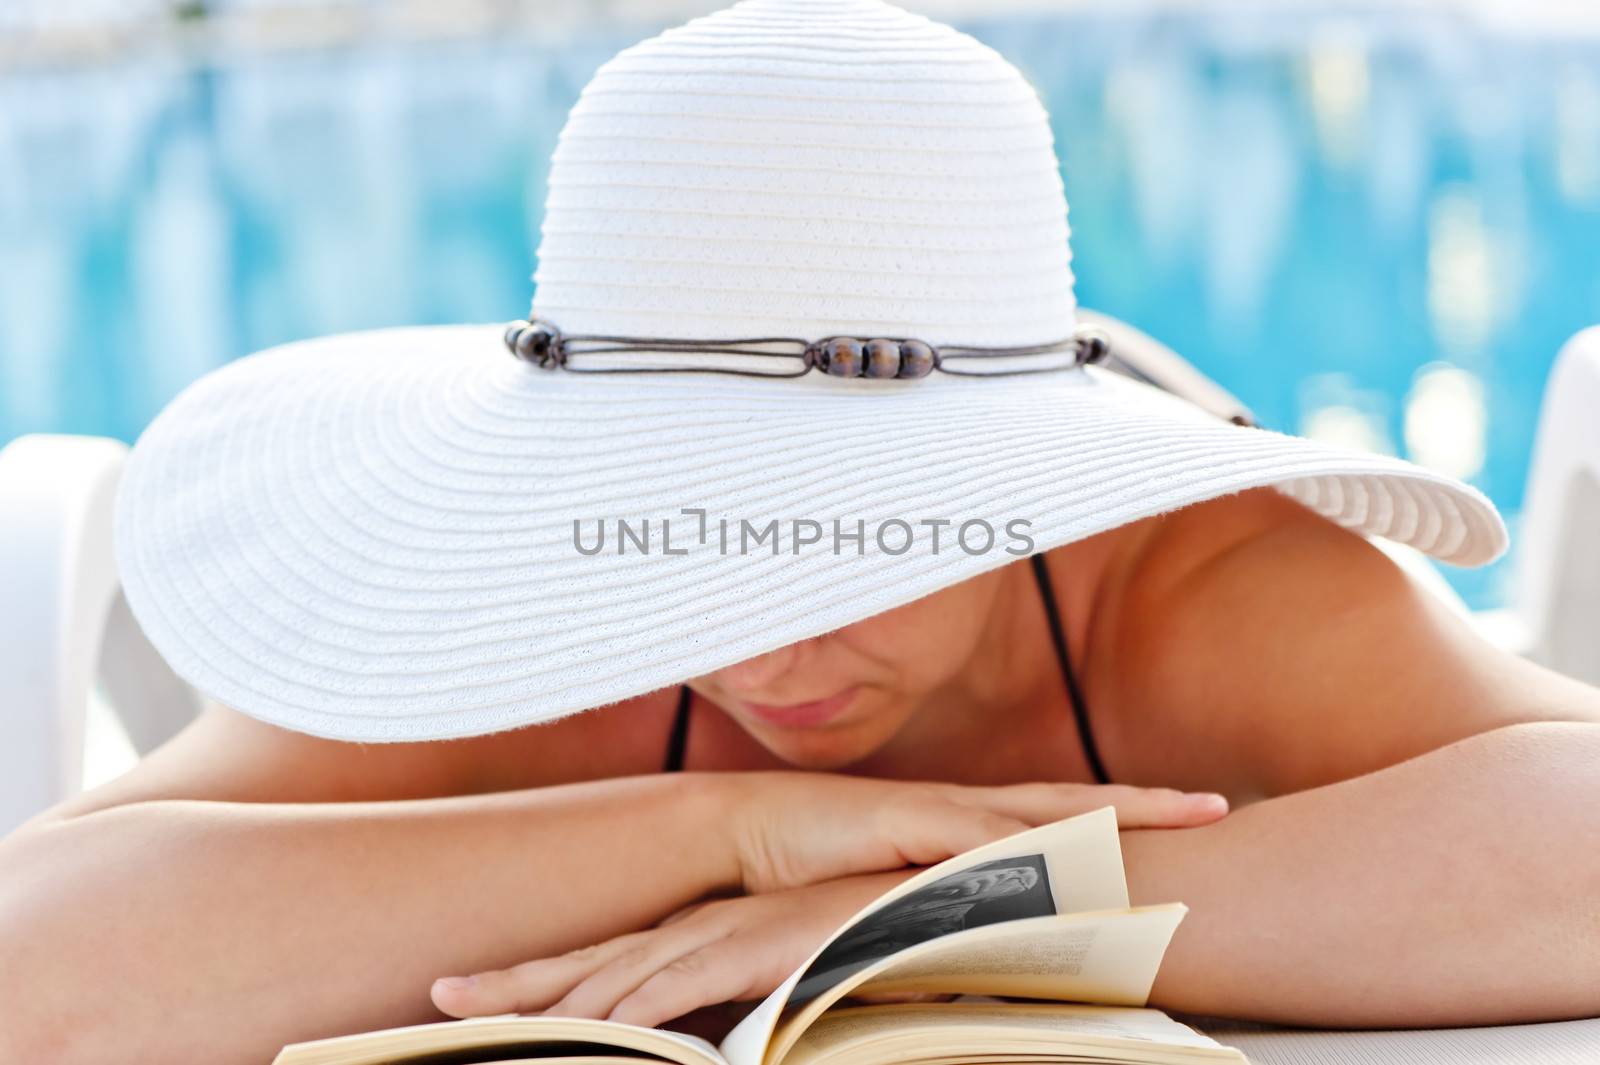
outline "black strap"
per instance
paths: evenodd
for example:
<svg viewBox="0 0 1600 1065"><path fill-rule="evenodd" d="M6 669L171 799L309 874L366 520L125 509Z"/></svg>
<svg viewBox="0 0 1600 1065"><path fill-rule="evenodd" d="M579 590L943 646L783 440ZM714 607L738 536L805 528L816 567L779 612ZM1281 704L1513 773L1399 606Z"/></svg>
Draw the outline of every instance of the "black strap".
<svg viewBox="0 0 1600 1065"><path fill-rule="evenodd" d="M1046 613L1048 626L1063 676L1085 757L1096 783L1107 785L1110 781L1095 742L1085 700L1073 669L1061 618L1044 554L1032 555L1030 560Z"/></svg>
<svg viewBox="0 0 1600 1065"><path fill-rule="evenodd" d="M692 690L686 685L681 685L674 720L668 743L663 772L678 772L683 769L688 739L692 701Z"/></svg>

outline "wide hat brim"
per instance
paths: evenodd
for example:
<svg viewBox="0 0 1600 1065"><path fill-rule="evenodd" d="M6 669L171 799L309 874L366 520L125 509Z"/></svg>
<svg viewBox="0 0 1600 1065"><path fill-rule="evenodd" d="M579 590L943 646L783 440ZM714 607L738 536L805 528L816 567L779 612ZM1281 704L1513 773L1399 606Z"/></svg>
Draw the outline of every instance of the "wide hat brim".
<svg viewBox="0 0 1600 1065"><path fill-rule="evenodd" d="M1504 550L1507 533L1493 505L1474 488L1398 460L1223 422L1155 389L1094 368L1005 378L868 381L809 376L779 381L704 374L587 375L534 368L508 357L497 325L378 330L293 344L239 360L199 380L155 419L130 456L118 503L117 554L128 602L156 649L197 689L252 716L310 734L359 741L425 740L481 734L546 721L648 692L869 617L1013 560L1003 528L1019 518L1040 551L1148 516L1253 487L1272 486L1345 527L1405 543L1457 565L1483 564ZM780 551L719 544L719 520L782 523ZM618 518L653 527L649 554L614 540L594 556L576 549ZM977 518L1003 531L994 549L972 552L952 542L954 526ZM787 539L794 520L818 521L825 538L798 550ZM873 531L899 519L918 535L907 551L898 525L882 544ZM921 521L951 520L936 553ZM834 541L833 521L866 542ZM661 544L663 520L671 522L671 554Z"/></svg>

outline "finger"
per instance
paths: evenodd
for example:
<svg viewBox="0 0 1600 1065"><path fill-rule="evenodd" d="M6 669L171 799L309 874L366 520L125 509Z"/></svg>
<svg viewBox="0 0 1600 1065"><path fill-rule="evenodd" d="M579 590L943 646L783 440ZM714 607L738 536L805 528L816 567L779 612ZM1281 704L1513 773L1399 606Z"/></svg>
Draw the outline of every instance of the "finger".
<svg viewBox="0 0 1600 1065"><path fill-rule="evenodd" d="M591 973L545 1010L548 1015L604 1019L620 1001L652 977L688 955L723 937L730 929L724 921L703 920L683 922L657 931Z"/></svg>
<svg viewBox="0 0 1600 1065"><path fill-rule="evenodd" d="M750 958L729 937L683 956L650 977L617 1003L605 1019L622 1023L653 1027L675 1019L700 1008L718 1003L744 1000L761 993L756 986L758 973Z"/></svg>
<svg viewBox="0 0 1600 1065"><path fill-rule="evenodd" d="M1189 827L1209 823L1228 813L1227 799L1213 793L1191 793L1168 788L1147 788L1124 785L1101 785L1035 783L992 787L951 787L948 797L956 803L975 805L1035 826L1111 805L1116 809L1119 828Z"/></svg>
<svg viewBox="0 0 1600 1065"><path fill-rule="evenodd" d="M560 999L577 984L614 958L634 948L637 942L652 933L648 931L624 935L597 945L582 948L554 957L529 961L507 969L486 971L464 977L446 977L435 981L430 990L432 1001L442 1012L455 1017L485 1016L509 1012L530 1012L542 1010Z"/></svg>
<svg viewBox="0 0 1600 1065"><path fill-rule="evenodd" d="M1187 792L1166 788L1130 788L1127 795L1113 798L1120 829L1193 827L1213 822L1228 814L1229 804L1225 797L1217 793Z"/></svg>

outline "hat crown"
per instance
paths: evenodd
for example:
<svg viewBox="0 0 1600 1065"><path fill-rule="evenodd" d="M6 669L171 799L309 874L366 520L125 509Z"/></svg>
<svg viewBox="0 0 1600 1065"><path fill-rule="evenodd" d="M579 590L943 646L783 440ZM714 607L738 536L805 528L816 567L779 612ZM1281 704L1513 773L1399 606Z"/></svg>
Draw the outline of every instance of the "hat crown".
<svg viewBox="0 0 1600 1065"><path fill-rule="evenodd" d="M994 50L952 28L877 0L746 0L627 48L598 69L569 115L551 162L533 310L567 332L694 338L833 335L918 337L935 343L1014 345L1057 340L1073 332L1074 308L1065 198L1047 115L1029 82Z"/></svg>

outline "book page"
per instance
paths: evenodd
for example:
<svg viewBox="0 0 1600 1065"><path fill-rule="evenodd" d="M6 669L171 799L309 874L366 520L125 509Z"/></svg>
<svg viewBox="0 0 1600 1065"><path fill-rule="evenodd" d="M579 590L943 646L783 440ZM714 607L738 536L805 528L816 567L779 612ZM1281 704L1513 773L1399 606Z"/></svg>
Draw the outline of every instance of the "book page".
<svg viewBox="0 0 1600 1065"><path fill-rule="evenodd" d="M1015 1061L1030 1057L1041 1060L1090 1055L1154 1062L1244 1062L1243 1055L1156 1010L1075 1005L953 1002L937 1004L876 1005L830 1011L808 1030L785 1059L786 1065L820 1065L837 1060L863 1065L910 1059L926 1061L948 1058L969 1062L981 1059ZM1105 1052L1120 1045L1127 1052L1118 1055Z"/></svg>
<svg viewBox="0 0 1600 1065"><path fill-rule="evenodd" d="M912 992L998 995L1122 1006L1143 1006L1173 933L1187 911L1182 904L1175 903L1100 914L1069 915L1051 919L1020 921L930 945L927 950L894 958L867 980L853 987L849 993Z"/></svg>
<svg viewBox="0 0 1600 1065"><path fill-rule="evenodd" d="M797 1009L785 1012L770 1039L766 1053L768 1065L784 1062L787 1052L831 1005L853 992L916 991L1054 998L1110 1005L1143 1006L1174 930L1188 910L1180 903L1157 906L1063 915L998 924L923 943L857 973Z"/></svg>
<svg viewBox="0 0 1600 1065"><path fill-rule="evenodd" d="M683 1033L588 1019L509 1014L490 1017L432 1023L291 1044L282 1049L271 1065L383 1065L455 1051L501 1049L510 1060L531 1058L562 1059L632 1058L636 1063L662 1059L680 1065L725 1065L721 1056L708 1041Z"/></svg>
<svg viewBox="0 0 1600 1065"><path fill-rule="evenodd" d="M844 925L799 969L731 1031L720 1047L731 1065L763 1065L773 1030L799 984L805 981L804 998L813 1000L852 975L910 945L967 929L968 921L988 923L1029 916L1124 908L1128 902L1114 808L1110 806L999 840L924 870L870 904ZM885 918L874 926L869 920L880 911ZM999 915L1004 906L1013 906L1009 917Z"/></svg>

